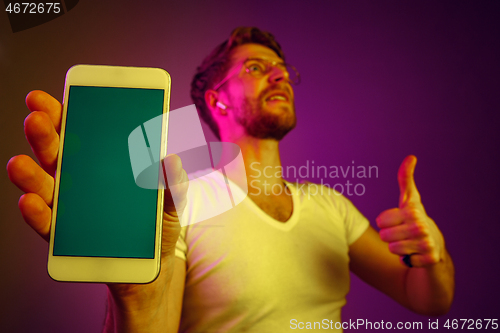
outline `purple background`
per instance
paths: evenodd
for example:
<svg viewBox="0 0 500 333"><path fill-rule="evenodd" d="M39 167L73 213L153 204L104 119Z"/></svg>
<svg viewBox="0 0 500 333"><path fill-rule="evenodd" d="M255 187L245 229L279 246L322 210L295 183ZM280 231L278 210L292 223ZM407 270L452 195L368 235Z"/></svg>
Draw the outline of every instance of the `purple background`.
<svg viewBox="0 0 500 333"><path fill-rule="evenodd" d="M498 139L500 71L500 2L495 0L477 1L244 1L166 1L161 5L152 1L82 1L75 8L58 19L28 30L12 34L5 13L0 13L0 106L1 164L5 165L12 155L31 152L23 134L23 120L28 113L23 100L30 90L43 89L61 100L66 70L77 63L162 67L170 72L173 80L171 110L190 104L189 84L195 68L215 45L226 39L232 29L239 25L257 26L272 32L284 48L288 61L299 68L303 83L295 89L298 126L281 144L284 165L303 166L307 160L326 166L375 165L379 170L378 178L350 180L365 185L366 194L350 198L371 221L382 211L397 206L399 192L396 177L398 166L406 155L415 154L419 159L415 178L427 211L442 230L456 267L456 297L450 313L440 318L441 330L445 319L466 319L500 318L499 258L499 210L497 205L499 181ZM16 205L21 192L10 184L5 171L0 176L0 254L0 332L99 332L104 317L105 287L101 285L56 283L46 275L47 244L24 223ZM351 290L343 315L344 320L363 318L373 321L421 321L427 326L428 318L412 313L353 277ZM327 179L331 185L347 180ZM206 130L208 142L215 137Z"/></svg>

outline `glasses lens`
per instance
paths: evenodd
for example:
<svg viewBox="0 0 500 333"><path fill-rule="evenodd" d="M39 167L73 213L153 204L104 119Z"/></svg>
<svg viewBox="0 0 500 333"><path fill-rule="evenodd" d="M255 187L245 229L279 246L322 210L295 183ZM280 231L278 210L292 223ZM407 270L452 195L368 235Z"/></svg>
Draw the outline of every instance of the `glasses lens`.
<svg viewBox="0 0 500 333"><path fill-rule="evenodd" d="M247 73L248 73L255 77L261 77L265 75L271 71L274 66L278 68L285 73L288 73L289 81L293 84L298 84L300 81L300 77L298 72L295 67L289 64L281 63L274 63L267 61L263 59L248 59L244 64Z"/></svg>
<svg viewBox="0 0 500 333"><path fill-rule="evenodd" d="M258 59L250 59L245 62L245 67L247 72L252 75L256 77L260 77L266 74L267 72L267 68L266 64L262 61Z"/></svg>
<svg viewBox="0 0 500 333"><path fill-rule="evenodd" d="M289 79L290 83L295 84L295 85L300 83L300 76L298 72L295 67L289 64L286 64L286 71L287 71L289 75Z"/></svg>

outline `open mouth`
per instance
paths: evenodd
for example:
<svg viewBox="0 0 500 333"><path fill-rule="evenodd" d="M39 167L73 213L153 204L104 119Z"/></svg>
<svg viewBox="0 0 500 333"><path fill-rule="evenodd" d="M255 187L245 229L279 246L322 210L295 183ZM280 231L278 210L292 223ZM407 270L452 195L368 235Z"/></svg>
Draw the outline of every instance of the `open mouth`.
<svg viewBox="0 0 500 333"><path fill-rule="evenodd" d="M289 100L288 96L284 93L275 93L266 98L266 101L281 101L288 102Z"/></svg>

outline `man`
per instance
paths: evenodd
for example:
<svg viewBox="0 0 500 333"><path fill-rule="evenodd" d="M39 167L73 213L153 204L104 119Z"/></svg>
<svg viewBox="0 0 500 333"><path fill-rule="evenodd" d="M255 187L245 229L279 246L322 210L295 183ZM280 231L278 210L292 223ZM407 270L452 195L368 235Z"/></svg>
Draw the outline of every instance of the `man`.
<svg viewBox="0 0 500 333"><path fill-rule="evenodd" d="M215 218L179 229L180 214L189 223L206 202L217 202L224 185L208 177L209 185L191 184L187 195L187 177L177 156L167 156L165 163L171 184L184 184L166 192L161 272L157 280L147 285L108 284L108 311L105 330L111 332L174 332L178 330L188 332L279 332L293 328L292 320L315 322L325 318L338 321L348 288L348 268L364 280L405 306L419 313L433 315L445 313L450 307L454 291L453 263L445 248L444 240L434 221L426 215L413 179L416 158L410 155L402 162L398 175L401 193L399 207L384 211L377 218L379 235L347 199L332 192L317 195L298 185L287 182L276 172L263 172L281 168L279 142L296 124L292 85L294 69L284 63L283 52L271 34L252 28L237 28L227 41L218 46L199 68L192 84L192 96L201 115L222 141L233 142L240 146L247 176L227 170L228 180L237 185L250 184L248 198L233 209ZM8 161L9 178L25 192L19 203L23 217L43 238L48 239L56 157L58 152L58 133L60 126L61 104L45 93L34 91L27 96L27 105L32 112L25 121L26 136L42 167L26 156L17 156ZM175 209L173 201L182 203Z"/></svg>

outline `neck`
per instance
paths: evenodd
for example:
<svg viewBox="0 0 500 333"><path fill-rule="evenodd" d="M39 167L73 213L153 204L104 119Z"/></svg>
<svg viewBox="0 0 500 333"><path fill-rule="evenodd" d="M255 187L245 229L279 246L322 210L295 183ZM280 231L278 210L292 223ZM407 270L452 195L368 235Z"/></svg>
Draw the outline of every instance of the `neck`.
<svg viewBox="0 0 500 333"><path fill-rule="evenodd" d="M225 167L225 171L228 177L234 182L239 185L246 181L248 185L248 194L252 194L269 192L274 184L278 184L278 186L283 186L283 180L281 174L281 162L279 150L279 142L271 139L258 139L245 136L235 140L221 140L224 141L232 141L240 147L243 158L243 162L246 172L246 176L238 172L242 166L233 164ZM226 165L233 155L228 149L223 149L221 160L218 166Z"/></svg>

